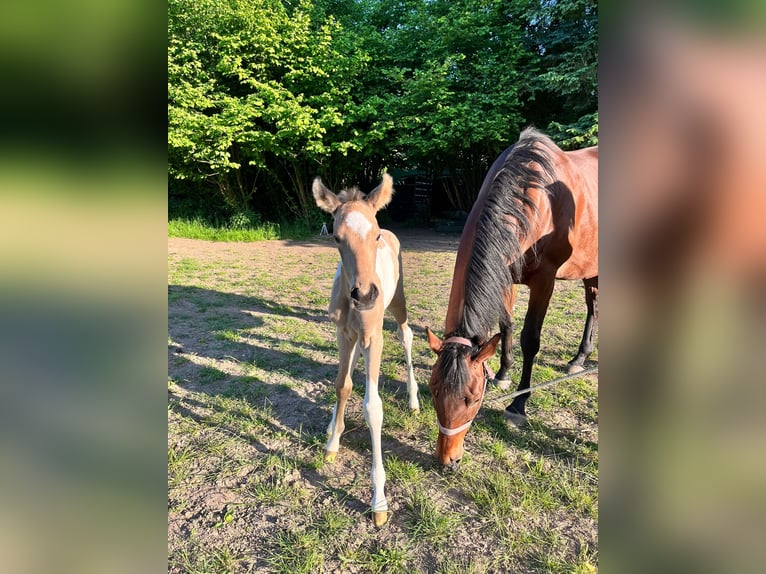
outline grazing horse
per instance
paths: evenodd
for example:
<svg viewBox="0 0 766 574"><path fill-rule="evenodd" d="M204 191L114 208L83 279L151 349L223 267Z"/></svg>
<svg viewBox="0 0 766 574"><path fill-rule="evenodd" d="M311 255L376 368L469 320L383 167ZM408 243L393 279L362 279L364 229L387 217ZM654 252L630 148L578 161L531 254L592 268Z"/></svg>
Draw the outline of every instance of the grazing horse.
<svg viewBox="0 0 766 574"><path fill-rule="evenodd" d="M384 174L382 183L365 197L357 188L341 191L337 196L323 185L319 177L314 180L312 191L318 207L334 216L333 233L341 258L335 275L329 307L329 317L336 325L339 354L339 368L336 380L336 402L328 429L328 439L325 449L325 461L332 462L338 453L340 437L344 429L344 413L352 388L351 374L360 354L364 356L366 375L366 390L363 405L364 416L370 431L373 461L371 475L373 487L372 511L375 525L382 526L387 520L388 504L384 493L385 473L382 460L381 433L383 411L378 385L383 339L382 333L384 310L389 309L398 323L397 335L404 348L408 377L409 408L413 411L420 410L411 356L412 332L407 323L406 303L403 289L402 266L399 241L392 232L380 229L375 216L376 212L387 205L394 193L391 175Z"/></svg>
<svg viewBox="0 0 766 574"><path fill-rule="evenodd" d="M455 469L463 453L463 441L471 422L478 412L490 375L485 363L502 339L501 368L496 379L501 388L507 388L511 363L512 312L516 294L514 284L526 284L531 292L521 337L523 364L518 390L529 389L533 362L540 346L540 332L556 279L582 279L585 287L587 318L578 353L569 363L569 372L579 372L593 349L593 330L597 315L598 273L598 170L598 147L564 153L546 136L530 127L522 132L517 143L504 151L491 166L468 218L459 244L445 324L445 338L443 342L427 328L429 346L438 355L429 383L439 423L440 432L435 453L442 465ZM519 426L526 422L525 405L530 393L518 395L505 409L506 419ZM490 338L491 330L499 322L501 332Z"/></svg>

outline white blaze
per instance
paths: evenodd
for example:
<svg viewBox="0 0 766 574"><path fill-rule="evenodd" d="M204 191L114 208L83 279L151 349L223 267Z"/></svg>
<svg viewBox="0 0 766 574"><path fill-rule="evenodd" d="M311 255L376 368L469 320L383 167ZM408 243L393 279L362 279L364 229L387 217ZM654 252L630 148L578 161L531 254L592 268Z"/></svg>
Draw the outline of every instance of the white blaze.
<svg viewBox="0 0 766 574"><path fill-rule="evenodd" d="M353 211L346 216L345 221L345 225L364 240L372 227L372 223L363 215L359 212Z"/></svg>

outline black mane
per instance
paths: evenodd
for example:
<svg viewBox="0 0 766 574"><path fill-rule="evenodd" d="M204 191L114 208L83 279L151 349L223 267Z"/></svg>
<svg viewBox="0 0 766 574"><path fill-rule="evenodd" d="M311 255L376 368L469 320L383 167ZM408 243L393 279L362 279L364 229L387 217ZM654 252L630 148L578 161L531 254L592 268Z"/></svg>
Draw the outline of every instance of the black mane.
<svg viewBox="0 0 766 574"><path fill-rule="evenodd" d="M436 363L437 378L442 382L442 390L449 395L456 395L460 393L464 387L468 379L468 374L467 363L464 359L465 355L472 354L477 350L476 346L470 348L466 346L455 343L448 343L443 346Z"/></svg>
<svg viewBox="0 0 766 574"><path fill-rule="evenodd" d="M475 344L473 348L453 343L444 344L437 364L446 392L459 392L467 380L467 370L461 356L476 352L478 343L485 340L490 331L497 323L503 303L504 291L510 284L520 279L523 263L521 244L530 231L535 213L535 207L527 193L529 187L545 189L556 180L551 152L556 147L552 140L532 127L522 132L518 141L510 150L494 176L486 178L484 185L490 188L483 205L477 223L465 280L463 313L458 328L444 337L459 336L471 339Z"/></svg>

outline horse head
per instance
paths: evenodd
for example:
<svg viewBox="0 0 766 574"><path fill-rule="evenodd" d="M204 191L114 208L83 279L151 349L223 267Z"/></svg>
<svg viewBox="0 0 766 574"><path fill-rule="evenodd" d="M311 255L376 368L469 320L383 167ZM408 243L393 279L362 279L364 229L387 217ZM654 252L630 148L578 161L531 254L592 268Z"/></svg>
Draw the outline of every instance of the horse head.
<svg viewBox="0 0 766 574"><path fill-rule="evenodd" d="M493 355L500 340L499 333L484 343L475 343L463 337L449 337L442 341L427 328L429 346L437 355L437 360L433 367L429 384L438 421L439 433L436 449L436 457L443 466L455 470L463 455L463 443L471 423L477 414L485 392L488 376L485 361Z"/></svg>
<svg viewBox="0 0 766 574"><path fill-rule="evenodd" d="M381 236L381 231L375 216L377 212L388 204L393 194L393 180L389 174L384 174L382 183L366 196L357 188L346 189L336 195L324 185L318 176L314 181L312 191L317 204L323 210L334 216L333 235L340 253L343 269L346 279L349 296L355 309L365 311L373 308L381 292L381 282L376 272L376 256Z"/></svg>

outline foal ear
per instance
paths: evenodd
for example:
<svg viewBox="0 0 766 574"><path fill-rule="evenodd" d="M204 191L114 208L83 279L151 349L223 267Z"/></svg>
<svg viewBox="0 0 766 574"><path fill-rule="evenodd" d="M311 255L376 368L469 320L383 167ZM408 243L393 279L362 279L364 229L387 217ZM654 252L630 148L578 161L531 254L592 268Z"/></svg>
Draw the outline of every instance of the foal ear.
<svg viewBox="0 0 766 574"><path fill-rule="evenodd" d="M384 173L383 175L381 184L368 194L365 198L365 200L370 206L376 212L386 206L390 201L394 192L393 185L393 179L388 173Z"/></svg>
<svg viewBox="0 0 766 574"><path fill-rule="evenodd" d="M313 183L312 190L317 206L321 209L329 213L333 213L341 203L337 196L323 184L320 177L316 177Z"/></svg>
<svg viewBox="0 0 766 574"><path fill-rule="evenodd" d="M482 362L493 356L495 354L497 346L499 342L501 337L501 333L498 333L490 339L481 346L476 354L472 358L473 361L477 361Z"/></svg>
<svg viewBox="0 0 766 574"><path fill-rule="evenodd" d="M434 353L438 354L441 352L442 342L427 326L426 330L429 346Z"/></svg>

